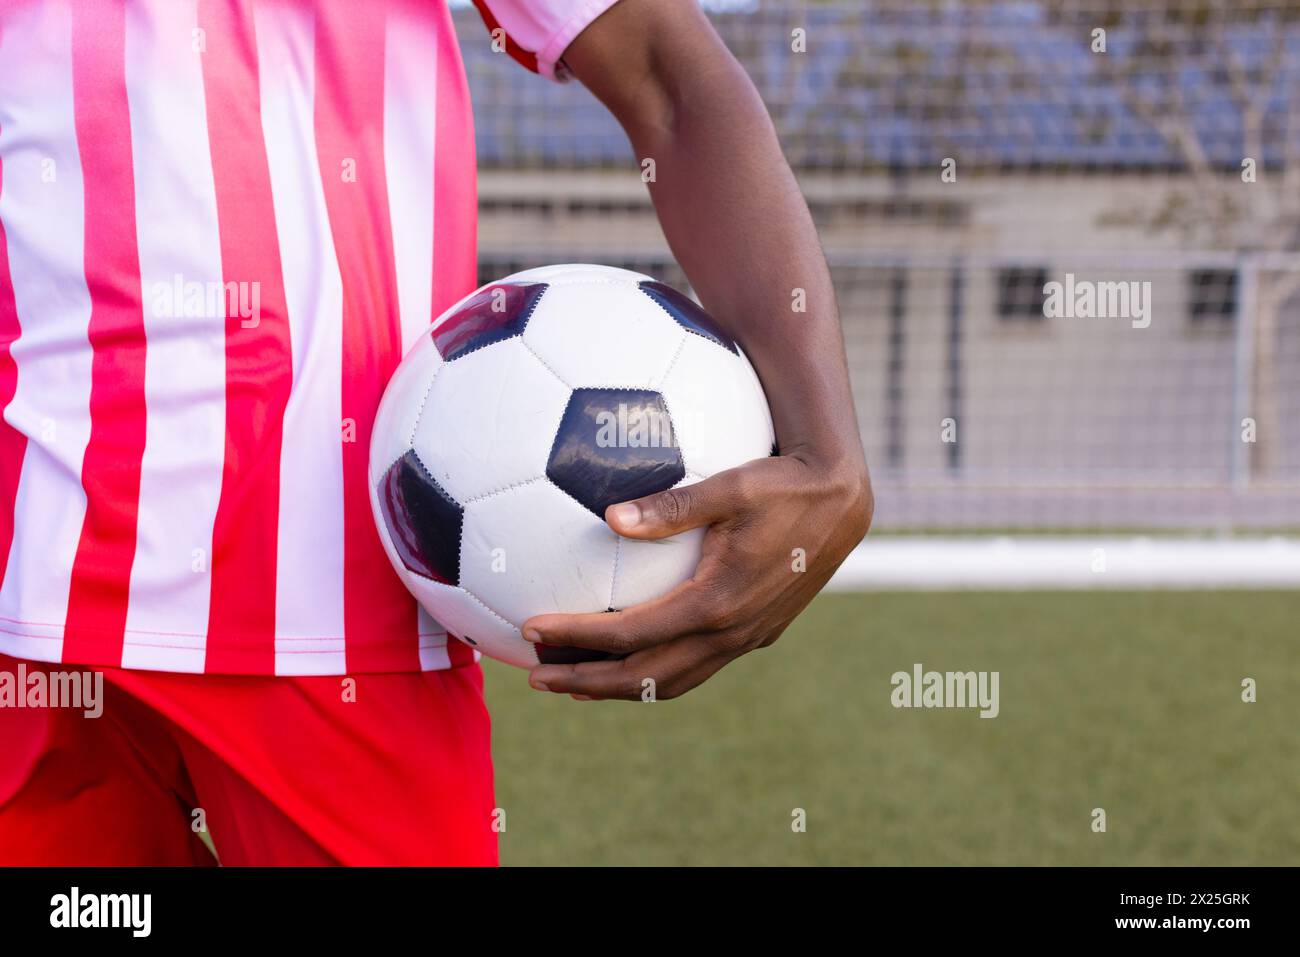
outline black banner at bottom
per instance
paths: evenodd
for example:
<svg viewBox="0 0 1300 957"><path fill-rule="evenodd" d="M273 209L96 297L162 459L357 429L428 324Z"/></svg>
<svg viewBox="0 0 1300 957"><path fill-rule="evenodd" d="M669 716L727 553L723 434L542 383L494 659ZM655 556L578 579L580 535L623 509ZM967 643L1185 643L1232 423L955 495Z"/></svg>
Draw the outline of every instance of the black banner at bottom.
<svg viewBox="0 0 1300 957"><path fill-rule="evenodd" d="M605 947L617 939L663 946L668 929L689 924L738 946L750 939L771 947L775 931L851 935L850 939L883 941L899 934L927 945L952 938L983 942L1100 937L1184 943L1197 938L1228 945L1246 935L1285 933L1291 921L1296 872L1290 869L1129 868L1125 869L504 869L500 870L108 869L0 869L0 920L8 945L35 938L77 937L84 944L160 941L168 943L377 941L398 934L433 943L444 933L453 945L465 935L513 936L565 946Z"/></svg>

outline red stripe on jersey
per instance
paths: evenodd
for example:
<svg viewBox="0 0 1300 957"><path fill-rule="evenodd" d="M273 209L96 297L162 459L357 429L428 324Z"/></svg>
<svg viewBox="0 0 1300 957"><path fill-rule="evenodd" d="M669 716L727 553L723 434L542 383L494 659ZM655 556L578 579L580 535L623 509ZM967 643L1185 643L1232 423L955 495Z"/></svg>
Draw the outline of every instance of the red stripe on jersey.
<svg viewBox="0 0 1300 957"><path fill-rule="evenodd" d="M447 653L451 668L459 667L474 664L474 650L462 641L449 634L447 638Z"/></svg>
<svg viewBox="0 0 1300 957"><path fill-rule="evenodd" d="M17 368L11 352L12 346L21 332L10 268L6 233L4 225L0 220L0 584L4 581L14 530L14 513L18 487L27 441L26 436L3 420L2 415L15 396L17 384ZM3 194L3 161L0 159L0 194Z"/></svg>
<svg viewBox="0 0 1300 957"><path fill-rule="evenodd" d="M502 29L484 0L473 0L475 6L478 10L489 32L493 34L500 28L505 39L505 48L507 53L520 64L535 73L539 71L536 55L522 48Z"/></svg>
<svg viewBox="0 0 1300 957"><path fill-rule="evenodd" d="M292 381L291 346L277 232L274 220L270 173L262 130L257 53L252 7L248 0L200 0L199 22L206 35L203 74L224 282L260 284L260 319L246 328L237 309L228 309L225 344L226 378L226 448L221 494L214 523L211 570L212 589L205 666L208 672L272 674L275 668L276 588L280 471L283 419Z"/></svg>
<svg viewBox="0 0 1300 957"><path fill-rule="evenodd" d="M72 30L74 111L84 187L84 274L92 303L87 335L93 351L89 439L83 458L81 483L88 503L71 575L63 651L65 660L110 664L121 662L131 573L135 552L141 468L146 436L146 409L144 387L146 346L136 234L134 176L125 74L125 10L113 0L88 0L74 8Z"/></svg>
<svg viewBox="0 0 1300 957"><path fill-rule="evenodd" d="M438 31L438 81L436 96L433 268L431 321L477 287L477 191L474 129L469 90L459 49L448 10L443 6L438 13L444 20Z"/></svg>
<svg viewBox="0 0 1300 957"><path fill-rule="evenodd" d="M375 415L383 390L401 358L401 336L385 164L383 131L386 10L371 4L346 6L337 2L328 17L317 18L315 136L324 196L342 282L343 303L342 382L342 443L344 518L344 623L347 671L397 671L419 669L416 605L394 573L383 550L370 507L367 463ZM411 640L395 642L394 637L408 635Z"/></svg>

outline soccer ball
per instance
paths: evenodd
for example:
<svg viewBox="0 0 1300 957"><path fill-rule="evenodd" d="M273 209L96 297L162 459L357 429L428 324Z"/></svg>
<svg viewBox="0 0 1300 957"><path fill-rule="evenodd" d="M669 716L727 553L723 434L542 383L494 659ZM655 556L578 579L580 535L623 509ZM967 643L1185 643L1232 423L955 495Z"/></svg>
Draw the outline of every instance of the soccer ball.
<svg viewBox="0 0 1300 957"><path fill-rule="evenodd" d="M527 270L482 287L445 312L409 350L390 381L377 413L369 462L370 498L378 529L393 567L420 603L446 630L487 655L522 667L601 656L577 650L537 646L522 639L520 625L535 614L604 612L657 598L691 576L700 558L703 528L655 542L621 538L603 521L606 506L694 482L775 451L772 421L760 383L742 351L697 304L670 287L628 270L578 263Z"/></svg>

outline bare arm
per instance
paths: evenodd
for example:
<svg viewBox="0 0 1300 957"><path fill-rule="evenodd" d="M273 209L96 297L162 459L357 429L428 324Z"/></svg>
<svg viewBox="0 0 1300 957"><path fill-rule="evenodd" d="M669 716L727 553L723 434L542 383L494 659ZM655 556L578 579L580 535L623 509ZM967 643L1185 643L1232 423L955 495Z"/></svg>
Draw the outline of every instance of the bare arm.
<svg viewBox="0 0 1300 957"><path fill-rule="evenodd" d="M613 505L606 517L616 532L634 538L657 538L708 524L704 557L694 579L659 601L605 615L541 616L526 624L526 635L549 642L632 654L627 660L534 669L534 686L598 697L640 697L642 677L654 677L663 698L688 690L740 653L772 643L818 591L869 527L873 500L855 419L833 289L813 224L760 96L693 0L621 0L580 35L564 54L569 68L619 118L639 159L653 159L656 173L649 190L669 244L707 309L746 350L767 391L781 455L636 502L636 510ZM807 554L807 571L792 571L791 553L798 547ZM807 312L791 309L796 289L805 291Z"/></svg>

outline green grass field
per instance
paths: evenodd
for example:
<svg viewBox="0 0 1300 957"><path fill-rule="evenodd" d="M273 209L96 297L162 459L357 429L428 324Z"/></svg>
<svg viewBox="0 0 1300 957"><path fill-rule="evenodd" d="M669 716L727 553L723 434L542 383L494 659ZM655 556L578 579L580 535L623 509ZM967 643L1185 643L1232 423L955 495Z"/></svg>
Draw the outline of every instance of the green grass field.
<svg viewBox="0 0 1300 957"><path fill-rule="evenodd" d="M485 665L494 725L498 802L507 813L503 864L1074 864L1085 865L1300 864L1300 594L1280 592L986 593L823 595L773 648L749 655L682 700L653 703L582 703L529 690L523 672L493 663ZM938 671L999 671L1001 714L982 720L975 711L893 709L889 676L916 663ZM1258 702L1242 703L1240 682L1247 676L1258 682ZM794 808L807 811L807 833L791 832ZM1093 833L1091 811L1105 808L1107 833Z"/></svg>

